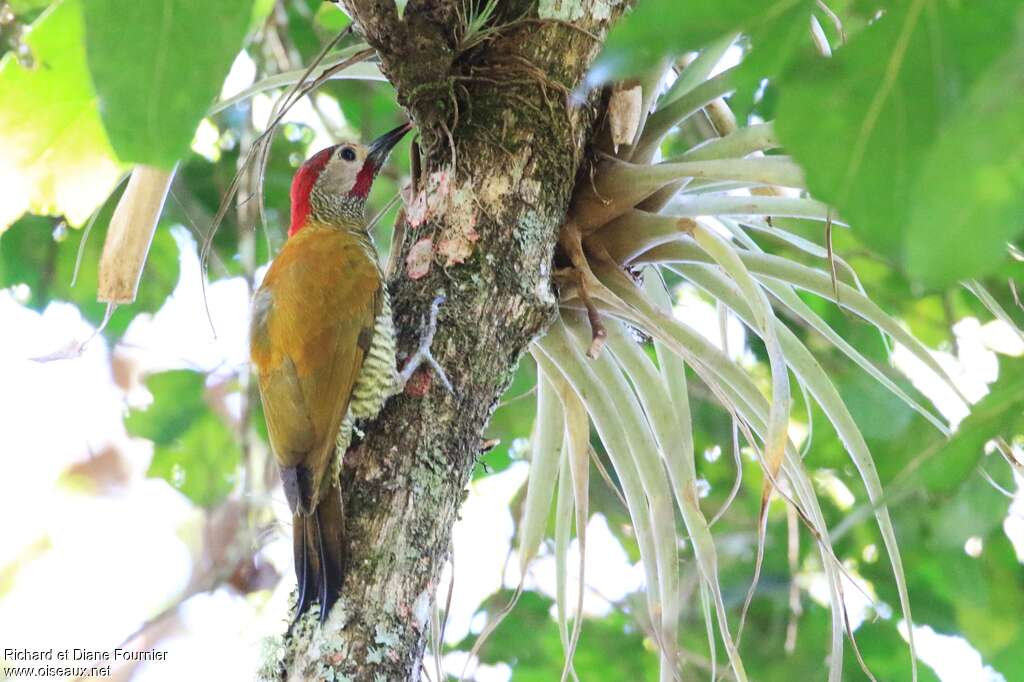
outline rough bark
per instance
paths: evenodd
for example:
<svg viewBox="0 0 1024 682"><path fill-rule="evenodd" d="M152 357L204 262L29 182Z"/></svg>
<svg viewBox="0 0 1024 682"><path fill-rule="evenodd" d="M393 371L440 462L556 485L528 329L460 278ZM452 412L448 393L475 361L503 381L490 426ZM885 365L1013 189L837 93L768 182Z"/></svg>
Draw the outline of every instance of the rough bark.
<svg viewBox="0 0 1024 682"><path fill-rule="evenodd" d="M593 106L571 106L568 96L600 49L596 40L619 11L619 0L562 0L563 21L538 18L535 2L500 2L487 40L469 47L460 42L458 7L484 4L459 0L410 0L400 21L393 0L341 0L368 42L378 50L383 68L418 125L424 157L397 266L389 279L401 349L414 349L430 301L439 293L447 295L432 350L455 387L452 396L426 373L417 374L404 394L393 398L345 458L342 483L347 514L348 572L341 598L323 636L293 646L285 679L418 680L437 581L449 551L451 530L481 448L483 430L528 343L552 320L556 302L550 279L554 249L593 121ZM414 244L419 255L406 262Z"/></svg>

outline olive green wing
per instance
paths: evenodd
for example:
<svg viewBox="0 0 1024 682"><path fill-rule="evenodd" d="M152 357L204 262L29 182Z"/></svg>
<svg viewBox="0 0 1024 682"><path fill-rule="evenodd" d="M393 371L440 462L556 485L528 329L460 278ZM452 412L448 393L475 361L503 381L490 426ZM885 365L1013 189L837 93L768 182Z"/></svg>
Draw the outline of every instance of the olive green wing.
<svg viewBox="0 0 1024 682"><path fill-rule="evenodd" d="M252 349L272 447L281 467L285 490L293 510L310 511L316 506L325 476L329 474L333 460L336 437L364 361L382 291L377 269L351 268L339 274L337 263L351 262L354 255L345 245L326 237L313 249L304 249L297 258L284 249L269 272L253 303Z"/></svg>

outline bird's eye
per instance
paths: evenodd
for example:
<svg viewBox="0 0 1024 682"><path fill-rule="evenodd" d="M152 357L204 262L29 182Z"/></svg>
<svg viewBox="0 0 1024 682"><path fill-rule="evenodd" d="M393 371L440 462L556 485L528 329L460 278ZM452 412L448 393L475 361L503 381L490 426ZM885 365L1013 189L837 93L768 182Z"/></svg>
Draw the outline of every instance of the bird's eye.
<svg viewBox="0 0 1024 682"><path fill-rule="evenodd" d="M342 159L349 161L354 161L356 158L356 154L354 150L350 147L346 147L342 149L341 154Z"/></svg>

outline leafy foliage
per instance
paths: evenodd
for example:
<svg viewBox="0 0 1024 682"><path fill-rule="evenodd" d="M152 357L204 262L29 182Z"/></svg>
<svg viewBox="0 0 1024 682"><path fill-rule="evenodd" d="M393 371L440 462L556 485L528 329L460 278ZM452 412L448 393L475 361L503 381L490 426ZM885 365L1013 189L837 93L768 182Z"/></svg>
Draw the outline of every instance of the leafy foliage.
<svg viewBox="0 0 1024 682"><path fill-rule="evenodd" d="M507 662L514 670L513 678L518 682L543 682L550 679L553 671L562 666L562 647L555 622L550 617L554 601L531 592L524 594L503 628L490 639L481 651L481 660L486 663ZM651 658L635 655L644 648L643 638L633 622L624 614L614 613L604 618L587 623L587 634L577 652L574 667L579 679L639 680L656 680L656 669ZM510 591L502 591L490 598L490 604L499 608L512 596ZM471 640L458 644L461 649L473 645ZM523 633L531 633L530 637L524 639Z"/></svg>
<svg viewBox="0 0 1024 682"><path fill-rule="evenodd" d="M205 376L185 369L158 374L149 378L147 384L154 397L154 404L147 410L133 412L126 420L126 426L130 433L154 441L154 454L149 474L165 479L200 506L209 507L222 500L233 488L242 453L232 433L203 401Z"/></svg>
<svg viewBox="0 0 1024 682"><path fill-rule="evenodd" d="M69 230L66 224L37 216L26 216L0 236L0 288L28 284L29 294L26 304L41 310L52 300L72 301L78 305L87 319L98 325L104 318L106 305L97 301L98 266L106 225L113 207L112 201L100 213L92 231ZM105 329L114 338L124 332L136 313L158 311L177 283L179 275L178 249L166 223L158 229L151 244L142 287L133 308L115 311Z"/></svg>
<svg viewBox="0 0 1024 682"><path fill-rule="evenodd" d="M731 0L713 3L682 3L671 0L650 0L641 3L611 31L601 56L594 66L595 70L616 77L645 71L667 57L680 56L686 52L704 46L721 37L740 33L764 35L780 27L778 22L795 20L800 13L806 18L813 3L806 0Z"/></svg>
<svg viewBox="0 0 1024 682"><path fill-rule="evenodd" d="M983 13L965 4L935 0L886 4L879 18L869 24L856 8L844 14L837 34L832 15L811 2L719 3L682 3L650 0L641 4L612 31L594 72L605 77L644 72L662 59L712 45L716 39L741 32L751 47L734 75L733 109L742 116L753 108L763 115L776 115L781 140L808 172L809 189L857 227L859 237L884 257L900 263L908 274L926 286L939 287L994 272L1005 258L1005 244L1024 230L1024 198L1007 188L1021 185L1024 156L1012 126L1021 119L1023 89L1020 82L1019 3L999 2ZM809 17L841 44L830 59L813 54L805 23Z"/></svg>
<svg viewBox="0 0 1024 682"><path fill-rule="evenodd" d="M81 0L63 0L50 8L33 25L25 40L31 50L36 68L24 67L11 52L0 58L0 92L4 104L0 108L0 146L5 150L0 165L0 230L6 228L24 212L63 215L74 225L81 225L112 190L123 169L113 153L101 120L97 97L85 64L84 25Z"/></svg>
<svg viewBox="0 0 1024 682"><path fill-rule="evenodd" d="M865 241L881 253L905 263L911 274L929 285L946 285L995 270L1006 241L1020 233L1024 206L1019 194L1005 191L1022 177L1024 159L1018 137L1004 128L1009 120L1019 120L1023 96L1018 67L1022 55L1014 46L1019 4L999 2L983 13L953 2L915 2L888 9L883 17L856 36L831 59L808 58L793 65L780 85L779 134L786 146L806 167L811 191L831 203L857 228Z"/></svg>
<svg viewBox="0 0 1024 682"><path fill-rule="evenodd" d="M214 3L198 3L188 0L164 0L160 2L135 2L131 0L90 0L83 4L88 65L99 98L104 125L118 158L125 162L139 163L171 169L186 152L198 124L216 95L248 29L247 23L239 20L252 14L253 0L226 0Z"/></svg>
<svg viewBox="0 0 1024 682"><path fill-rule="evenodd" d="M1011 439L1016 434L1024 432L1024 412L1020 403L1020 396L1024 395L1024 366L1018 363L1004 365L1004 375L994 387L992 392L975 406L970 416L960 425L955 436L947 442L938 442L923 450L923 455L931 460L923 466L922 481L928 489L938 492L949 491L960 484L976 466L986 443L997 436Z"/></svg>

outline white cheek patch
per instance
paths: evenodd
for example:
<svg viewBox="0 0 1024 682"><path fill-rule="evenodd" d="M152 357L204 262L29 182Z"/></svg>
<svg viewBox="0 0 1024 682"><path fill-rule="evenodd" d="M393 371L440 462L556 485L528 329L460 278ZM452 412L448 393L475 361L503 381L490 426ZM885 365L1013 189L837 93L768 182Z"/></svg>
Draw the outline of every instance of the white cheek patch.
<svg viewBox="0 0 1024 682"><path fill-rule="evenodd" d="M318 183L324 191L334 194L348 194L354 186L362 164L358 158L354 161L346 161L336 156L328 164L322 172Z"/></svg>

